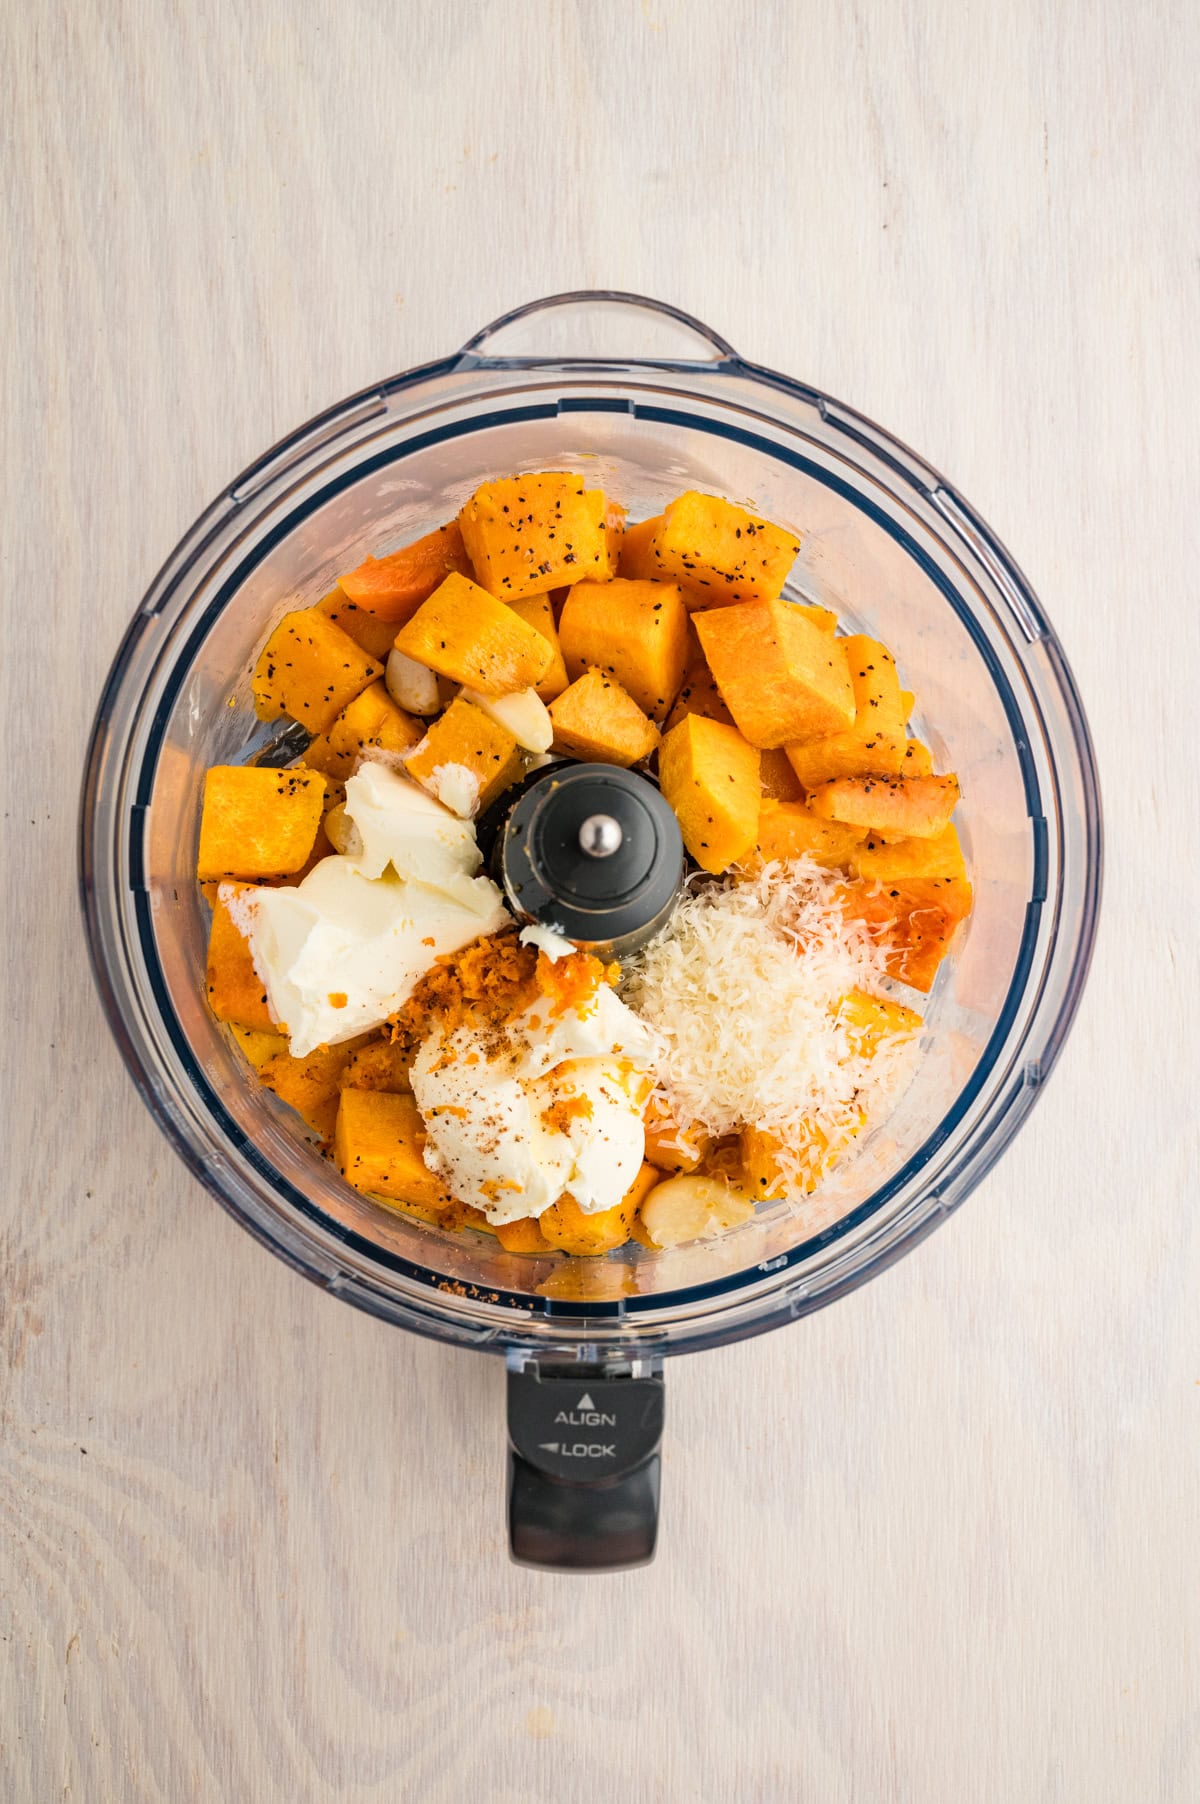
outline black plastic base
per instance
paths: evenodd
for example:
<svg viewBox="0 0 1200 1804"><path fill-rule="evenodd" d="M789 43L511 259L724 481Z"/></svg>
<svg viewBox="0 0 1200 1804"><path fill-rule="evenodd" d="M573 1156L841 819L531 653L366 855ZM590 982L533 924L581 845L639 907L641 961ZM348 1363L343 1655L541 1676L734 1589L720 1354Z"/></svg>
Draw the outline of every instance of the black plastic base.
<svg viewBox="0 0 1200 1804"><path fill-rule="evenodd" d="M508 1374L508 1415L510 1442L508 1500L510 1551L516 1563L552 1570L611 1571L647 1564L654 1556L657 1538L660 1480L659 1448L664 1418L664 1384L661 1375L613 1376L575 1368L568 1373L542 1373L532 1364Z"/></svg>

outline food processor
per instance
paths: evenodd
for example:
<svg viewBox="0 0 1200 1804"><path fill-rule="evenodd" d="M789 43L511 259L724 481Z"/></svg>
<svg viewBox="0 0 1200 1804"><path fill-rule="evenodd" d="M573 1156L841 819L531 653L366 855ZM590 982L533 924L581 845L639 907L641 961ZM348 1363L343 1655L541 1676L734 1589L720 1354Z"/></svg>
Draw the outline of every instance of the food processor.
<svg viewBox="0 0 1200 1804"><path fill-rule="evenodd" d="M827 1304L881 1271L944 1220L986 1174L1027 1115L1065 1039L1085 980L1096 924L1101 868L1100 805L1088 729L1064 655L1025 577L973 507L918 456L860 415L809 386L744 360L716 333L675 308L634 295L601 292L557 295L504 315L451 356L386 380L330 409L268 451L211 504L169 558L133 618L100 699L81 799L81 884L94 971L115 1037L147 1104L195 1176L267 1247L329 1291L397 1326L506 1358L509 1372L509 1522L512 1556L531 1565L596 1570L639 1564L655 1550L664 1360L776 1328ZM269 628L287 611L321 599L343 571L444 524L484 479L516 471L570 467L646 518L685 488L718 493L797 530L802 545L786 594L835 609L844 628L882 638L918 699L911 729L963 786L958 819L975 905L928 997L918 1061L894 1109L846 1155L804 1204L772 1203L720 1238L655 1252L634 1244L598 1260L508 1253L487 1233L442 1231L352 1191L277 1098L258 1083L204 999L208 912L194 876L204 770L261 755L279 732L254 716L249 673ZM581 793L572 828L601 852L629 799ZM582 863L598 873L622 864L581 843ZM505 816L539 809L536 785ZM635 913L650 920L654 896L642 894Z"/></svg>

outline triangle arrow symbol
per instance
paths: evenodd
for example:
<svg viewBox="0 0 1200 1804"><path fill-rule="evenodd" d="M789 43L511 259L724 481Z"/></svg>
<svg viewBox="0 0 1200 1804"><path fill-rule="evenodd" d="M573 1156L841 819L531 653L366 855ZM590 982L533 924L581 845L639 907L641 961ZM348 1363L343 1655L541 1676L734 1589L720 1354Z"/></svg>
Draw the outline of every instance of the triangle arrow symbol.
<svg viewBox="0 0 1200 1804"><path fill-rule="evenodd" d="M559 1443L556 1442L552 1443L543 1443L539 1444L539 1450L542 1450L557 1453L559 1450Z"/></svg>
<svg viewBox="0 0 1200 1804"><path fill-rule="evenodd" d="M585 1392L576 1405L576 1411L581 1411L586 1410L591 1411L595 1411L595 1406L589 1394Z"/></svg>

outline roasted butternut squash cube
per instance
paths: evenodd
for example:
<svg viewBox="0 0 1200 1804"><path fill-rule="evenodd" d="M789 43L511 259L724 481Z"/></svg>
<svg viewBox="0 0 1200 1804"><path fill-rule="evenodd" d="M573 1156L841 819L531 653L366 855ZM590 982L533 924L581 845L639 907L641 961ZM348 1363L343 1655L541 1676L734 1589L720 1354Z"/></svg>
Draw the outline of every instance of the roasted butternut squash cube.
<svg viewBox="0 0 1200 1804"><path fill-rule="evenodd" d="M668 731L687 715L693 713L732 725L732 718L718 690L698 640L694 639L690 649L681 687L666 721L664 730Z"/></svg>
<svg viewBox="0 0 1200 1804"><path fill-rule="evenodd" d="M550 705L549 712L554 728L554 748L580 760L612 763L626 768L649 757L657 748L661 737L655 726L616 680L591 668Z"/></svg>
<svg viewBox="0 0 1200 1804"><path fill-rule="evenodd" d="M457 573L452 573L398 633L394 644L399 651L450 680L489 696L501 696L537 685L552 664L553 650L544 635L480 586Z"/></svg>
<svg viewBox="0 0 1200 1804"><path fill-rule="evenodd" d="M902 736L906 718L902 693L893 656L882 643L865 635L848 635L843 641L856 708L855 728L865 739L880 730Z"/></svg>
<svg viewBox="0 0 1200 1804"><path fill-rule="evenodd" d="M265 989L255 970L249 944L235 923L228 907L228 896L239 892L243 885L221 885L226 895L219 893L214 903L206 961L206 997L216 1019L250 1029L274 1031L277 1026L270 1013Z"/></svg>
<svg viewBox="0 0 1200 1804"><path fill-rule="evenodd" d="M636 1212L656 1185L663 1180L663 1172L647 1159L642 1164L634 1181L623 1200L625 1206Z"/></svg>
<svg viewBox="0 0 1200 1804"><path fill-rule="evenodd" d="M383 673L382 665L366 655L352 637L315 607L287 613L274 629L258 659L252 680L256 714L265 721L288 715L314 733L324 733L351 699Z"/></svg>
<svg viewBox="0 0 1200 1804"><path fill-rule="evenodd" d="M643 1124L645 1132L645 1157L659 1170L669 1172L690 1172L698 1167L713 1145L712 1138L696 1131L684 1132L660 1097L652 1094L643 1110Z"/></svg>
<svg viewBox="0 0 1200 1804"><path fill-rule="evenodd" d="M917 740L910 738L906 740L904 766L901 774L908 776L924 776L933 774L933 761L931 752L924 744Z"/></svg>
<svg viewBox="0 0 1200 1804"><path fill-rule="evenodd" d="M227 877L258 878L290 875L304 865L313 845L322 816L326 779L319 773L300 768L278 769L254 766L213 766L206 772L200 833L197 876L202 880Z"/></svg>
<svg viewBox="0 0 1200 1804"><path fill-rule="evenodd" d="M279 1031L244 1027L237 1023L229 1023L231 1033L251 1068L258 1073L274 1057L288 1050L287 1036Z"/></svg>
<svg viewBox="0 0 1200 1804"><path fill-rule="evenodd" d="M822 631L832 634L836 633L839 618L835 612L817 604L793 603L794 607Z"/></svg>
<svg viewBox="0 0 1200 1804"><path fill-rule="evenodd" d="M602 491L586 489L583 478L570 473L551 471L514 476L483 484L460 511L458 516L464 542L479 583L493 595L510 601L588 576L603 580L613 574L605 528L606 499Z"/></svg>
<svg viewBox="0 0 1200 1804"><path fill-rule="evenodd" d="M884 946L887 973L924 993L930 989L941 961L948 953L957 926L969 915L972 903L971 885L963 878L947 877L930 879L909 878L903 883L876 884L859 881L840 887L837 898L847 919L859 919L878 935Z"/></svg>
<svg viewBox="0 0 1200 1804"><path fill-rule="evenodd" d="M801 1194L810 1194L861 1129L866 1116L858 1112L830 1136L813 1122L805 1122L790 1149L801 1160L796 1178L789 1184L780 1161L782 1142L773 1133L753 1125L744 1126L741 1135L741 1147L743 1182L757 1201L777 1200L787 1195L790 1189Z"/></svg>
<svg viewBox="0 0 1200 1804"><path fill-rule="evenodd" d="M784 801L798 801L804 799L802 786L783 748L776 748L760 752L760 774L763 798Z"/></svg>
<svg viewBox="0 0 1200 1804"><path fill-rule="evenodd" d="M776 861L789 862L805 857L826 868L845 868L867 835L864 830L820 819L804 801L782 802L764 797L760 812L757 843L759 856L764 863Z"/></svg>
<svg viewBox="0 0 1200 1804"><path fill-rule="evenodd" d="M378 559L370 555L363 563L339 579L339 588L356 607L378 620L391 623L394 634L453 571L470 578L473 569L465 549L457 519L398 550Z"/></svg>
<svg viewBox="0 0 1200 1804"><path fill-rule="evenodd" d="M652 548L654 537L662 522L662 515L643 521L626 525L620 548L617 569L617 574L622 578L632 580L655 580L659 573L652 559Z"/></svg>
<svg viewBox="0 0 1200 1804"><path fill-rule="evenodd" d="M537 1219L541 1233L553 1248L572 1256L585 1257L598 1256L624 1245L628 1240L635 1210L624 1200L608 1210L584 1212L572 1195L565 1193Z"/></svg>
<svg viewBox="0 0 1200 1804"><path fill-rule="evenodd" d="M909 837L933 838L945 831L959 799L959 785L955 775L919 777L866 777L838 779L816 787L809 796L811 808L821 818L867 828L878 837L889 839Z"/></svg>
<svg viewBox="0 0 1200 1804"><path fill-rule="evenodd" d="M694 614L693 618L709 667L739 730L751 744L768 749L847 730L854 725L855 704L843 642L814 624L799 608L780 601L743 603Z"/></svg>
<svg viewBox="0 0 1200 1804"><path fill-rule="evenodd" d="M512 1222L495 1225L494 1232L501 1245L506 1251L516 1253L542 1254L552 1252L556 1250L550 1241L542 1233L538 1219L533 1217L526 1217Z"/></svg>
<svg viewBox="0 0 1200 1804"><path fill-rule="evenodd" d="M758 752L734 727L689 714L664 738L659 755L659 776L662 793L678 817L685 846L698 865L717 875L744 858L756 846L761 798Z"/></svg>
<svg viewBox="0 0 1200 1804"><path fill-rule="evenodd" d="M516 738L478 708L460 697L453 701L445 713L429 729L415 751L407 759L405 772L455 812L469 818L486 809L492 801L521 776L523 764Z"/></svg>
<svg viewBox="0 0 1200 1804"><path fill-rule="evenodd" d="M301 1059L286 1051L279 1053L259 1070L260 1081L300 1115L307 1125L326 1142L333 1134L339 1108L340 1078L355 1050L364 1043L365 1035L334 1045L321 1045Z"/></svg>
<svg viewBox="0 0 1200 1804"><path fill-rule="evenodd" d="M616 679L654 721L664 721L682 684L688 653L688 617L677 584L617 579L604 585L585 580L573 586L564 602L559 622L559 637L568 673L573 681L591 666Z"/></svg>
<svg viewBox="0 0 1200 1804"><path fill-rule="evenodd" d="M334 587L311 610L320 613L347 634L373 660L384 666L391 649L396 629L395 624L365 611L349 600L340 587Z"/></svg>
<svg viewBox="0 0 1200 1804"><path fill-rule="evenodd" d="M741 1130L741 1170L743 1184L757 1202L780 1200L786 1195L787 1185L777 1159L781 1141L775 1136L750 1124Z"/></svg>
<svg viewBox="0 0 1200 1804"><path fill-rule="evenodd" d="M443 1214L424 1217L437 1220L439 1225L449 1231L458 1232L467 1229L496 1237L496 1229L483 1211L472 1205L457 1201ZM415 1205L409 1204L404 1206L407 1212L413 1212Z"/></svg>
<svg viewBox="0 0 1200 1804"><path fill-rule="evenodd" d="M654 538L663 523L663 515L627 527L622 542L616 573L621 578L635 580L662 580L663 572L654 556ZM702 608L710 608L715 604L710 589L691 585L677 576L676 578L684 604L689 612Z"/></svg>
<svg viewBox="0 0 1200 1804"><path fill-rule="evenodd" d="M708 595L708 607L748 601L776 601L799 550L798 536L718 497L689 490L668 505L651 542L649 553L659 576L674 579Z"/></svg>
<svg viewBox="0 0 1200 1804"><path fill-rule="evenodd" d="M890 842L870 835L856 847L850 861L850 869L854 875L886 885L911 879L966 878L966 866L957 831L953 824L948 824L940 834L930 838L904 838Z"/></svg>
<svg viewBox="0 0 1200 1804"><path fill-rule="evenodd" d="M424 1162L425 1128L412 1095L352 1088L340 1091L333 1145L334 1160L343 1176L356 1190L388 1200L439 1211L453 1208L453 1200L440 1181Z"/></svg>
<svg viewBox="0 0 1200 1804"><path fill-rule="evenodd" d="M340 1086L402 1094L410 1092L409 1072L414 1054L401 1043L385 1038L373 1039L352 1054L341 1076Z"/></svg>
<svg viewBox="0 0 1200 1804"><path fill-rule="evenodd" d="M628 510L623 504L611 497L606 497L604 507L604 531L610 576L615 576L617 572L620 552L625 533Z"/></svg>
<svg viewBox="0 0 1200 1804"><path fill-rule="evenodd" d="M393 700L382 680L370 685L343 710L325 735L316 737L306 749L303 762L307 766L321 771L336 782L344 782L352 773L363 756L381 755L385 761L396 763L422 739L425 725L401 710Z"/></svg>
<svg viewBox="0 0 1200 1804"><path fill-rule="evenodd" d="M842 640L857 712L851 730L786 747L798 780L808 789L843 776L902 774L905 768L907 744L899 683L893 658L881 643L863 635L852 635Z"/></svg>
<svg viewBox="0 0 1200 1804"><path fill-rule="evenodd" d="M807 789L812 790L824 783L844 777L900 775L905 771L907 742L903 734L877 730L865 737L853 730L787 746L784 750L797 780Z"/></svg>
<svg viewBox="0 0 1200 1804"><path fill-rule="evenodd" d="M542 635L550 645L552 653L551 661L542 677L534 687L539 698L548 705L568 687L569 681L562 653L552 601L548 592L517 599L509 604L515 614Z"/></svg>
<svg viewBox="0 0 1200 1804"><path fill-rule="evenodd" d="M911 1039L922 1027L922 1016L893 999L874 996L859 989L848 991L840 1000L834 1013L846 1026L851 1050L858 1056L874 1057L884 1040Z"/></svg>
<svg viewBox="0 0 1200 1804"><path fill-rule="evenodd" d="M907 690L901 690L901 702L904 719L906 723L910 718L915 705L915 693Z"/></svg>

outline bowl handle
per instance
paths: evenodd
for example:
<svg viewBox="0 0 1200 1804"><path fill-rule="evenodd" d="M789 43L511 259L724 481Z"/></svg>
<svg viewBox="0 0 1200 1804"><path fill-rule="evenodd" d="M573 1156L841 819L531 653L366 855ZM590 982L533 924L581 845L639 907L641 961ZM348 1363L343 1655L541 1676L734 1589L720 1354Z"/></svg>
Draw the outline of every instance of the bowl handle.
<svg viewBox="0 0 1200 1804"><path fill-rule="evenodd" d="M487 325L464 345L462 355L473 364L488 363L506 366L571 362L605 364L629 362L711 364L740 361L730 344L693 316L667 303L625 292L599 290L568 292L546 297L510 311Z"/></svg>
<svg viewBox="0 0 1200 1804"><path fill-rule="evenodd" d="M657 1535L660 1476L660 1447L664 1414L664 1382L659 1364L642 1358L621 1374L599 1365L547 1368L535 1357L510 1354L508 1381L508 1507L510 1554L515 1563L548 1570L613 1571L644 1565L654 1558Z"/></svg>

